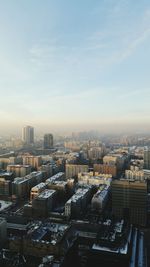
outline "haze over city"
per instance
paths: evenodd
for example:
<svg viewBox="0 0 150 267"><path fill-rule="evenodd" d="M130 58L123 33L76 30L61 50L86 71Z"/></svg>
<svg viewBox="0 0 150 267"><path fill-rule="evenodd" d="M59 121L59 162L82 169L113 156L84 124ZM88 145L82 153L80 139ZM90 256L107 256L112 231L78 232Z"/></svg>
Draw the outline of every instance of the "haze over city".
<svg viewBox="0 0 150 267"><path fill-rule="evenodd" d="M1 73L0 84L1 91L0 102L0 116L1 132L6 132L20 131L23 125L33 125L39 130L41 126L48 129L60 130L64 129L77 130L98 129L104 131L114 130L119 131L141 131L145 132L149 130L148 126L150 111L149 100L150 94L149 85L150 87L149 73L150 63L149 59L150 53L150 4L148 0L126 1L122 0L84 1L61 1L41 1L37 0L27 1L5 1L0 2L0 69Z"/></svg>
<svg viewBox="0 0 150 267"><path fill-rule="evenodd" d="M0 7L0 267L136 267L150 267L150 122L150 107L149 103L150 95L150 0L144 0L23 0L0 0Z"/></svg>

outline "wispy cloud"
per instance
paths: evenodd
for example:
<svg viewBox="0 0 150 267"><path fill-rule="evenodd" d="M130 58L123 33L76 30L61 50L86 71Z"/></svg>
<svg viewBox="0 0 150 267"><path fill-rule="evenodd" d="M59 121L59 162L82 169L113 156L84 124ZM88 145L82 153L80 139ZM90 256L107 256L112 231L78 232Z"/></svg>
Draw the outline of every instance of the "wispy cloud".
<svg viewBox="0 0 150 267"><path fill-rule="evenodd" d="M134 52L138 47L139 46L150 37L150 26L149 24L148 28L143 30L144 31L138 34L137 32L137 35L139 35L128 44L127 48L122 51L121 52L118 56L119 61L120 60L124 60L125 59L134 53Z"/></svg>
<svg viewBox="0 0 150 267"><path fill-rule="evenodd" d="M30 51L30 59L34 68L38 70L49 71L60 73L65 77L69 71L78 75L84 76L90 74L91 76L96 73L107 69L107 67L110 67L123 61L130 57L150 36L150 12L146 10L140 17L135 29L135 25L131 25L130 30L128 22L126 28L122 29L120 26L116 28L116 21L120 25L123 20L119 13L125 12L124 9L125 7L127 12L129 9L129 5L128 1L115 1L111 1L112 4L110 5L108 14L114 16L113 19L112 24L108 24L103 30L100 28L93 32L89 35L85 36L76 46L63 43L59 37L53 42L38 43L31 47Z"/></svg>

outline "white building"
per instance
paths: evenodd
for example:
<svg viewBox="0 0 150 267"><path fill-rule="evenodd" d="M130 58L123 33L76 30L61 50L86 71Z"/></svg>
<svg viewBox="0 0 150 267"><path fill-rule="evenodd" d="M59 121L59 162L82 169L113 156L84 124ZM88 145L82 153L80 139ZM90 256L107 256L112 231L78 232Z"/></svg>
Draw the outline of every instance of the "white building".
<svg viewBox="0 0 150 267"><path fill-rule="evenodd" d="M82 185L94 185L98 186L102 184L110 185L112 180L112 175L110 174L105 174L95 173L95 174L94 176L93 172L85 172L83 173L79 173L78 176L78 183Z"/></svg>
<svg viewBox="0 0 150 267"><path fill-rule="evenodd" d="M87 188L81 189L83 188L78 189L74 195L66 202L65 207L65 215L68 217L72 216L76 217L80 215L80 212L84 210L85 209L87 204L90 199L91 191L91 187Z"/></svg>
<svg viewBox="0 0 150 267"><path fill-rule="evenodd" d="M131 180L129 179L135 180L139 180L143 181L145 178L144 171L142 170L126 170L125 173L125 178Z"/></svg>
<svg viewBox="0 0 150 267"><path fill-rule="evenodd" d="M98 210L96 211L102 212L104 209L106 205L109 198L110 188L110 186L103 186L102 188L98 190L98 191L93 197L91 202L92 206L92 208Z"/></svg>

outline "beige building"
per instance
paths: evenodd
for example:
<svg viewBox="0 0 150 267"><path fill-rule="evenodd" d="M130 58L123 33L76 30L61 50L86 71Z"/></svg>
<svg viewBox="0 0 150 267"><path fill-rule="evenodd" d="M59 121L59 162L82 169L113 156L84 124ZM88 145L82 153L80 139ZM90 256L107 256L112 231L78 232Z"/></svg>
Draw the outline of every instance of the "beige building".
<svg viewBox="0 0 150 267"><path fill-rule="evenodd" d="M117 165L118 157L114 155L107 155L103 157L103 162L104 164L113 165L114 166L115 165L116 166Z"/></svg>
<svg viewBox="0 0 150 267"><path fill-rule="evenodd" d="M23 164L25 165L29 165L36 169L37 171L38 167L40 167L42 164L42 158L39 156L23 156Z"/></svg>
<svg viewBox="0 0 150 267"><path fill-rule="evenodd" d="M82 165L70 164L66 164L66 176L67 180L69 178L75 177L73 176L79 176L77 175L81 172L88 172L89 167L87 166L89 165Z"/></svg>
<svg viewBox="0 0 150 267"><path fill-rule="evenodd" d="M110 174L105 174L89 172L85 172L83 173L79 173L78 176L78 183L84 185L94 185L98 186L102 184L110 185L112 180L112 175Z"/></svg>
<svg viewBox="0 0 150 267"><path fill-rule="evenodd" d="M139 180L143 181L145 178L144 171L142 170L126 170L125 173L125 178L128 179Z"/></svg>
<svg viewBox="0 0 150 267"><path fill-rule="evenodd" d="M94 160L99 159L101 159L104 154L104 150L103 146L101 147L91 147L88 151L88 156L89 158Z"/></svg>
<svg viewBox="0 0 150 267"><path fill-rule="evenodd" d="M116 177L117 175L117 166L113 165L115 166L112 165L104 164L94 164L93 168L94 172L97 172L105 174L110 174L113 176L111 177Z"/></svg>
<svg viewBox="0 0 150 267"><path fill-rule="evenodd" d="M5 178L0 177L0 195L3 196L7 196L11 195L11 181L10 180L6 180Z"/></svg>
<svg viewBox="0 0 150 267"><path fill-rule="evenodd" d="M67 182L65 181L54 181L51 183L47 184L48 189L53 189L57 191L61 191L65 192L67 188Z"/></svg>
<svg viewBox="0 0 150 267"><path fill-rule="evenodd" d="M117 170L117 174L118 173L123 170L124 165L126 160L126 157L124 155L120 154L110 154L105 156L104 156L103 160L103 164L111 166L116 166Z"/></svg>
<svg viewBox="0 0 150 267"><path fill-rule="evenodd" d="M48 178L52 176L53 168L51 164L45 164L47 165L42 165L37 169L40 171L44 172L45 174L45 178Z"/></svg>
<svg viewBox="0 0 150 267"><path fill-rule="evenodd" d="M7 172L11 172L14 173L15 177L23 177L31 173L31 166L27 165L8 165L7 168Z"/></svg>
<svg viewBox="0 0 150 267"><path fill-rule="evenodd" d="M30 194L30 201L31 201L36 197L46 188L46 184L42 182L42 183L37 184L36 186L32 187Z"/></svg>

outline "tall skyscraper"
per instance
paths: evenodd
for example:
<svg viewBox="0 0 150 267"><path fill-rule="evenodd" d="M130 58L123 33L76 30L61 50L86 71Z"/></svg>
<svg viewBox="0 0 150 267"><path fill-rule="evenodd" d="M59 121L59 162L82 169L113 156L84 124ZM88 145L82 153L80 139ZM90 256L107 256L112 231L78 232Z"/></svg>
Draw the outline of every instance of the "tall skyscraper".
<svg viewBox="0 0 150 267"><path fill-rule="evenodd" d="M148 149L144 151L144 169L149 169L150 171L150 148L148 148Z"/></svg>
<svg viewBox="0 0 150 267"><path fill-rule="evenodd" d="M34 142L34 128L30 126L25 126L24 128L23 126L22 133L22 139L25 144L33 144Z"/></svg>
<svg viewBox="0 0 150 267"><path fill-rule="evenodd" d="M53 147L53 135L51 134L45 134L44 137L44 149L49 149Z"/></svg>

